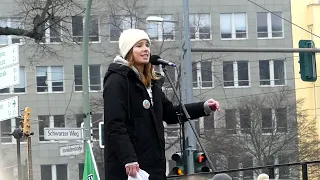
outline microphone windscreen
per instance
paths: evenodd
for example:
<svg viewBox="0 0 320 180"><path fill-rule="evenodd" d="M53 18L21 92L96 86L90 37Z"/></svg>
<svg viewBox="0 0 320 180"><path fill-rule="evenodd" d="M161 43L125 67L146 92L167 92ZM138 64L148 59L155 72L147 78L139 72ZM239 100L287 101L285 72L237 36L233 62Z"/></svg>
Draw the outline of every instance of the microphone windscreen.
<svg viewBox="0 0 320 180"><path fill-rule="evenodd" d="M149 62L153 65L159 65L160 63L159 64L158 59L160 59L160 56L156 55L151 55Z"/></svg>
<svg viewBox="0 0 320 180"><path fill-rule="evenodd" d="M222 174L217 174L211 179L214 180L232 180L232 178L228 175L224 173L220 173Z"/></svg>

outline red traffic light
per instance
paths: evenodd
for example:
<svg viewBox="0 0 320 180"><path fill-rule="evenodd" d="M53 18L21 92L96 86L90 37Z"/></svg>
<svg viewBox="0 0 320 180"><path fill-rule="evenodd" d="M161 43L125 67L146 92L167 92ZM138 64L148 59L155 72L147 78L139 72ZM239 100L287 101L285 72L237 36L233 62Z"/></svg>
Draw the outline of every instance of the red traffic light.
<svg viewBox="0 0 320 180"><path fill-rule="evenodd" d="M204 154L200 155L198 158L198 162L201 163L206 160L206 158Z"/></svg>

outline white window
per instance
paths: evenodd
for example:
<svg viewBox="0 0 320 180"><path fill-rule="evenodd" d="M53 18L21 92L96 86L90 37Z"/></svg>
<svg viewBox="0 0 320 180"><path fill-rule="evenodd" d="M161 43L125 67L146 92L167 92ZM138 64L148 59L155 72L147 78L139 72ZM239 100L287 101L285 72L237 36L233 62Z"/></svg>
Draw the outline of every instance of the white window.
<svg viewBox="0 0 320 180"><path fill-rule="evenodd" d="M68 165L66 164L58 164L54 165L40 165L41 167L41 179L39 180L68 180Z"/></svg>
<svg viewBox="0 0 320 180"><path fill-rule="evenodd" d="M46 29L43 35L42 43L58 43L62 41L62 24L61 17L55 16L54 18L49 20L46 24Z"/></svg>
<svg viewBox="0 0 320 180"><path fill-rule="evenodd" d="M0 27L7 27L23 29L23 24L21 19L19 18L4 18L0 19ZM15 44L17 43L20 44L24 41L23 40L22 36L17 36L11 35L7 36L3 35L5 36L0 36L0 45Z"/></svg>
<svg viewBox="0 0 320 180"><path fill-rule="evenodd" d="M63 92L64 90L64 73L63 66L38 66L37 65L36 70L37 91L38 92L51 92L49 93L56 92Z"/></svg>
<svg viewBox="0 0 320 180"><path fill-rule="evenodd" d="M278 109L264 108L266 109L262 109L262 114L261 121L262 119L261 125L263 134L264 133L276 133L274 132L282 133L286 133L287 131L287 112L286 108L276 108Z"/></svg>
<svg viewBox="0 0 320 180"><path fill-rule="evenodd" d="M73 40L76 42L82 42L83 40L84 19L84 17L82 16L73 16L72 19L72 30ZM99 20L98 16L94 16L94 15L90 17L89 28L89 41L92 42L98 42L100 41L99 28Z"/></svg>
<svg viewBox="0 0 320 180"><path fill-rule="evenodd" d="M66 127L65 124L65 120L64 115L55 115L51 116L47 115L41 115L37 118L41 121L37 122L39 123L39 141L48 141L44 139L44 128L49 127L49 128L60 127Z"/></svg>
<svg viewBox="0 0 320 180"><path fill-rule="evenodd" d="M194 39L197 40L201 39L206 40L211 39L211 21L210 14L191 14L189 15L190 31L190 39Z"/></svg>
<svg viewBox="0 0 320 180"><path fill-rule="evenodd" d="M246 87L250 86L249 79L249 62L247 61L224 61L223 64L223 73L224 87Z"/></svg>
<svg viewBox="0 0 320 180"><path fill-rule="evenodd" d="M149 22L147 24L147 32L150 38L150 39L155 40L161 41L164 40L174 40L174 32L175 26L174 28L175 23L171 22ZM173 15L148 15L151 16L159 16L163 18L164 20L165 21L172 21L173 19Z"/></svg>
<svg viewBox="0 0 320 180"><path fill-rule="evenodd" d="M259 63L260 86L270 86L285 85L286 83L286 75L285 60L260 60Z"/></svg>
<svg viewBox="0 0 320 180"><path fill-rule="evenodd" d="M213 87L213 70L212 61L200 61L202 62L193 63L192 65L193 83L193 87L196 88L200 88Z"/></svg>
<svg viewBox="0 0 320 180"><path fill-rule="evenodd" d="M282 38L283 36L283 24L282 13L280 12L271 13L269 12L258 12L257 15L257 34L258 38Z"/></svg>
<svg viewBox="0 0 320 180"><path fill-rule="evenodd" d="M20 123L20 119L18 118L11 118L13 119L9 119L1 121L0 120L1 132L1 143L14 143L16 142L15 138L11 135L9 134L11 133L15 130L14 129L19 127ZM25 141L25 138L21 138L20 140L21 142Z"/></svg>
<svg viewBox="0 0 320 180"><path fill-rule="evenodd" d="M137 23L136 21L136 17L130 16L126 16L112 15L114 16L109 16L110 32L110 41L118 41L121 33L124 30L132 28L136 28Z"/></svg>
<svg viewBox="0 0 320 180"><path fill-rule="evenodd" d="M221 38L224 39L243 39L247 38L247 18L246 13L222 13L224 14L220 14L220 22Z"/></svg>
<svg viewBox="0 0 320 180"><path fill-rule="evenodd" d="M90 116L91 120L91 128L92 140L94 141L98 141L99 139L99 122L103 122L103 113L95 113ZM84 119L82 114L76 114L76 123L77 127L85 128L84 127Z"/></svg>
<svg viewBox="0 0 320 180"><path fill-rule="evenodd" d="M22 93L26 93L26 76L25 67L20 67L20 72L19 77L20 75L20 80L19 85L17 85L13 87L11 87L0 89L0 94L7 94Z"/></svg>
<svg viewBox="0 0 320 180"><path fill-rule="evenodd" d="M102 84L101 75L101 65L97 64L99 65L89 65L89 73L89 90L92 91L99 91L102 89L101 84ZM74 90L77 91L82 91L82 66L80 65L75 65L74 68Z"/></svg>

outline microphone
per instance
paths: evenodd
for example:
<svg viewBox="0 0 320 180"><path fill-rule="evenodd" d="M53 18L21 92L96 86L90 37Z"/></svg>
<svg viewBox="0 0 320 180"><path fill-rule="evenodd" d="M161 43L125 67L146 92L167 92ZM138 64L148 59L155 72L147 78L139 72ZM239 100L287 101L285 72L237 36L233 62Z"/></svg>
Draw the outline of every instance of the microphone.
<svg viewBox="0 0 320 180"><path fill-rule="evenodd" d="M222 174L217 174L210 180L232 180L232 178L228 175L224 173L220 173Z"/></svg>
<svg viewBox="0 0 320 180"><path fill-rule="evenodd" d="M156 55L151 55L149 62L154 65L161 65L159 64L164 65L166 65L174 67L176 67L176 64L170 62L166 60L160 58L160 56Z"/></svg>

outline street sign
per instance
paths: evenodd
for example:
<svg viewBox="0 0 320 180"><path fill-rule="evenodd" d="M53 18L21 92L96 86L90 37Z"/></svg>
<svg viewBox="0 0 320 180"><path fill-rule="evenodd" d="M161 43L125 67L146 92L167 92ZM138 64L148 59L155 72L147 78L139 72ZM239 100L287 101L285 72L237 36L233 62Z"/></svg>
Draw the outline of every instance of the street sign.
<svg viewBox="0 0 320 180"><path fill-rule="evenodd" d="M100 148L104 148L105 144L104 141L104 122L99 122L99 144Z"/></svg>
<svg viewBox="0 0 320 180"><path fill-rule="evenodd" d="M15 97L5 99L1 101L0 102L0 121L1 121L17 117L19 116L19 100L18 96L13 96Z"/></svg>
<svg viewBox="0 0 320 180"><path fill-rule="evenodd" d="M0 69L1 69L14 65L19 64L19 45L17 44L13 44L15 45L11 45L0 48Z"/></svg>
<svg viewBox="0 0 320 180"><path fill-rule="evenodd" d="M19 65L13 65L15 66L11 66L4 69L0 69L0 89L6 88L12 86L18 85L20 82L20 69Z"/></svg>
<svg viewBox="0 0 320 180"><path fill-rule="evenodd" d="M60 156L69 156L78 155L84 152L84 145L82 144L73 144L75 145L64 146L60 147Z"/></svg>
<svg viewBox="0 0 320 180"><path fill-rule="evenodd" d="M47 140L82 140L83 138L82 128L44 128L44 139Z"/></svg>

